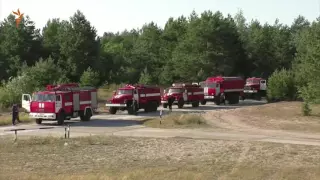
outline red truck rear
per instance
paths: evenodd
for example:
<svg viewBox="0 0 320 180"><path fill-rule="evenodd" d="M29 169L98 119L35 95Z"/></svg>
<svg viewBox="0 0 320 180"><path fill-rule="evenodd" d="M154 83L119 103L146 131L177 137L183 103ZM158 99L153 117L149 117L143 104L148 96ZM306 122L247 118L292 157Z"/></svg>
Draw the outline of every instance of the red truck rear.
<svg viewBox="0 0 320 180"><path fill-rule="evenodd" d="M178 108L183 108L184 104L192 104L192 107L198 107L200 102L204 101L204 93L203 89L199 85L193 84L179 83L175 83L170 87L166 89L162 97L161 98L161 102L164 108L167 108L168 104L168 101L169 97L174 97L175 101L173 103L174 105L178 105Z"/></svg>
<svg viewBox="0 0 320 180"><path fill-rule="evenodd" d="M140 109L144 109L146 113L147 112L150 112L157 111L157 109L161 103L160 87L159 89L159 87L144 85L132 85L128 84L121 88L120 88L116 91L114 93L111 99L107 102L105 106L110 108L109 109L109 113L111 114L115 114L119 110L123 111L127 110L129 115L130 114L134 114L133 106L132 106L135 99L136 105L136 112Z"/></svg>
<svg viewBox="0 0 320 180"><path fill-rule="evenodd" d="M226 100L231 104L235 104L239 103L239 100L240 96L243 96L243 92L245 81L240 77L226 77L219 76L215 77L208 77L205 82L200 82L201 85L204 89L204 98L205 100L201 103L205 105L207 101L211 101L218 105L224 100Z"/></svg>

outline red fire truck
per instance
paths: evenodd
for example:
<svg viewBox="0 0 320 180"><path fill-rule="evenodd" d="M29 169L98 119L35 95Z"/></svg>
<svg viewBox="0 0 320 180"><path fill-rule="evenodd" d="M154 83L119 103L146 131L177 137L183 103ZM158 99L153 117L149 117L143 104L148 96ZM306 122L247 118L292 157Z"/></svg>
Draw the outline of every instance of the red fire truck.
<svg viewBox="0 0 320 180"><path fill-rule="evenodd" d="M114 91L113 97L106 103L106 107L109 107L109 113L111 114L115 114L119 110L123 111L127 110L129 115L130 114L134 114L133 107L133 100L135 100L136 104L136 111L140 110L138 109L144 109L146 113L147 112L151 112L156 111L159 106L161 102L160 88L159 87L144 85L132 85L128 84L121 88L120 88L116 91Z"/></svg>
<svg viewBox="0 0 320 180"><path fill-rule="evenodd" d="M239 103L239 97L243 95L243 91L245 82L241 77L226 77L218 76L216 77L208 77L205 82L200 82L200 86L204 87L204 98L205 100L200 104L206 104L207 101L212 101L216 104L219 105L223 100L227 100L230 104L235 104Z"/></svg>
<svg viewBox="0 0 320 180"><path fill-rule="evenodd" d="M192 107L199 107L199 103L203 101L204 99L204 93L203 88L202 88L198 85L194 84L180 83L175 83L171 85L173 86L164 90L164 94L161 98L161 102L164 108L167 108L168 104L168 98L173 96L176 100L172 103L175 105L178 105L178 108L183 108L184 104L192 104Z"/></svg>
<svg viewBox="0 0 320 180"><path fill-rule="evenodd" d="M261 78L252 77L247 79L246 82L244 89L244 98L248 99L252 99L261 100L261 97L265 97L266 95L267 86L266 81L265 79Z"/></svg>
<svg viewBox="0 0 320 180"><path fill-rule="evenodd" d="M76 83L72 83L68 84L52 85L47 85L46 90L33 93L32 98L30 94L22 94L22 107L29 112L29 117L36 120L36 124L41 124L43 120L56 120L59 126L60 125L64 124L64 120L69 120L72 118L76 118L80 116L81 121L89 121L94 112L98 106L97 95L97 89L92 87L81 87Z"/></svg>

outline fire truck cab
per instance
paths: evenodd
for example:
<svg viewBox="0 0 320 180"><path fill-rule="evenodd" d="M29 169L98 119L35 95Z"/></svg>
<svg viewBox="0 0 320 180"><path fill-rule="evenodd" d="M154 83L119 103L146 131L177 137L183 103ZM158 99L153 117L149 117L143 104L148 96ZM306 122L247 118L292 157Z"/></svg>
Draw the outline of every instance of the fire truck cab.
<svg viewBox="0 0 320 180"><path fill-rule="evenodd" d="M121 88L120 88L116 91L114 91L114 93L111 99L107 102L105 106L110 108L109 109L109 113L111 114L115 114L119 110L123 111L127 110L129 115L130 114L134 114L133 103L135 100L135 110L137 111L140 109L144 109L146 113L147 112L151 112L156 111L159 106L161 102L160 88L159 87L144 85L132 85L128 84Z"/></svg>
<svg viewBox="0 0 320 180"><path fill-rule="evenodd" d="M36 124L41 124L43 120L56 120L59 126L64 123L64 120L69 120L72 118L76 118L80 116L81 121L89 121L91 117L94 113L98 106L97 95L97 89L92 87L79 87L79 85L75 83L68 84L52 85L47 85L46 90L44 91L34 92L32 95L28 94L22 94L22 107L29 112L29 117L36 120Z"/></svg>
<svg viewBox="0 0 320 180"><path fill-rule="evenodd" d="M175 100L173 103L174 105L178 105L178 108L183 108L184 104L192 104L192 107L199 107L199 103L203 101L204 99L204 95L203 88L202 88L198 85L194 84L180 83L173 83L172 86L164 90L163 96L161 98L161 102L164 108L167 108L168 104L168 99L173 96Z"/></svg>
<svg viewBox="0 0 320 180"><path fill-rule="evenodd" d="M252 99L261 100L261 98L266 96L267 86L266 80L262 78L259 78L253 77L251 78L247 78L246 83L244 89L244 99Z"/></svg>
<svg viewBox="0 0 320 180"><path fill-rule="evenodd" d="M245 81L240 77L227 77L217 76L215 77L208 77L205 82L200 82L201 86L204 87L204 95L205 101L201 104L205 104L208 101L212 101L219 106L222 101L227 100L229 104L237 104L239 103L239 99L243 92Z"/></svg>

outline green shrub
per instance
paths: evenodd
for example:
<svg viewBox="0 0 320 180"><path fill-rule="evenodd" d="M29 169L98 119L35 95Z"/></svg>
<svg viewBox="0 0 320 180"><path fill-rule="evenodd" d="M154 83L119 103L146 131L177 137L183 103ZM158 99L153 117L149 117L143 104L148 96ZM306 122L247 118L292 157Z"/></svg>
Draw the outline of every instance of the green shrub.
<svg viewBox="0 0 320 180"><path fill-rule="evenodd" d="M89 66L87 70L83 72L82 76L80 78L80 82L81 86L89 86L98 87L98 86L100 82L100 78L98 73L94 71L93 71Z"/></svg>
<svg viewBox="0 0 320 180"><path fill-rule="evenodd" d="M311 110L310 106L308 102L303 102L302 107L302 112L304 116L309 116L311 112Z"/></svg>
<svg viewBox="0 0 320 180"><path fill-rule="evenodd" d="M14 103L20 103L22 94L27 93L29 94L33 92L44 88L45 85L54 83L59 78L60 72L53 60L50 57L46 60L40 59L34 66L30 67L26 67L22 68L23 70L19 76L11 78L5 83L3 83L1 88L0 95L0 105L2 108L11 106Z"/></svg>
<svg viewBox="0 0 320 180"><path fill-rule="evenodd" d="M269 100L273 101L274 100L295 100L297 97L297 89L295 85L294 75L292 71L287 71L289 70L282 69L281 71L277 70L269 77L268 82L267 96Z"/></svg>

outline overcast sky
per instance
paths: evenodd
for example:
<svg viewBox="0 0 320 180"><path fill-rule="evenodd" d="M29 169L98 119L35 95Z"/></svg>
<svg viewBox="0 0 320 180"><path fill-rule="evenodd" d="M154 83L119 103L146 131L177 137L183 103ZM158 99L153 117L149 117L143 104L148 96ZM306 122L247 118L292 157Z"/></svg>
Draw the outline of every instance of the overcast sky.
<svg viewBox="0 0 320 180"><path fill-rule="evenodd" d="M15 10L19 8L21 12L29 16L36 24L37 28L42 28L50 18L58 18L66 20L75 13L77 9L83 12L86 17L97 30L99 35L107 31L115 32L134 28L141 27L144 23L154 21L162 28L169 17L177 17L181 15L187 16L194 10L199 14L205 10L220 11L226 15L228 14L235 15L239 9L243 9L245 17L249 20L257 19L261 22L273 23L278 17L280 22L286 24L291 24L296 17L300 14L304 16L311 21L315 20L320 15L320 0L89 0L13 0L0 0L0 19L2 20Z"/></svg>

